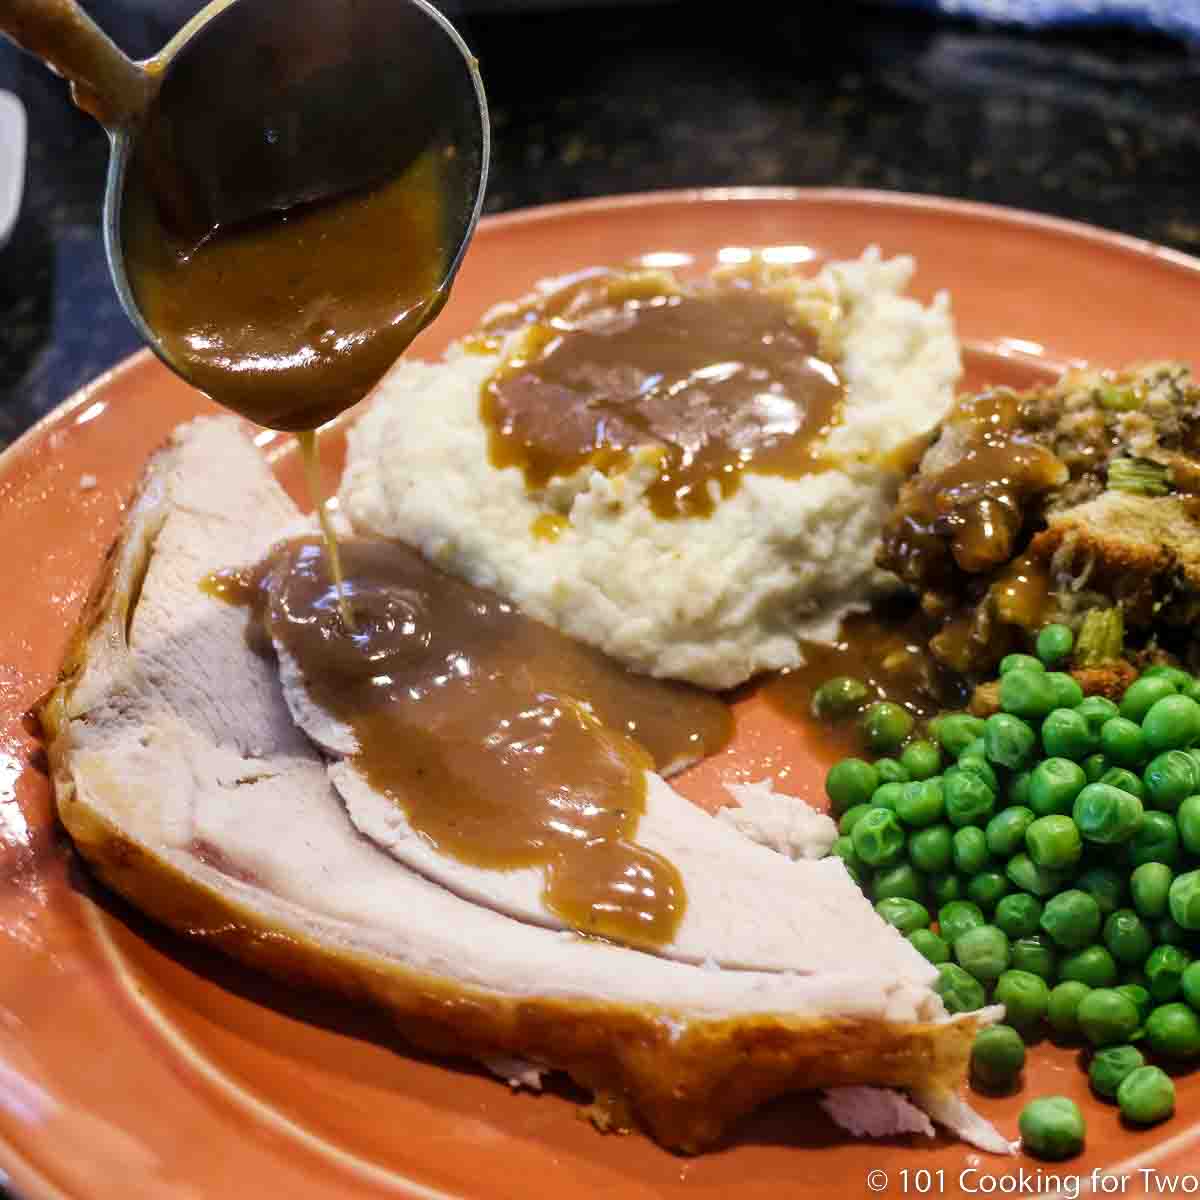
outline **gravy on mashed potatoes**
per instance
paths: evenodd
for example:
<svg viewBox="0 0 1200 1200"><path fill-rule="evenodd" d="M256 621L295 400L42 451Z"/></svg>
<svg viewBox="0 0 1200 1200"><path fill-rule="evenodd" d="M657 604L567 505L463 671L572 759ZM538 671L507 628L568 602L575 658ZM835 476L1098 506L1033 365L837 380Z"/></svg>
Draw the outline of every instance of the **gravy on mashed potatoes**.
<svg viewBox="0 0 1200 1200"><path fill-rule="evenodd" d="M520 466L529 490L543 490L552 480L588 468L610 475L627 470L636 451L658 453L658 473L644 495L657 517L710 516L717 503L735 492L744 471L792 477L835 466L822 452L825 435L842 417L843 386L834 367L820 358L817 332L798 319L787 299L737 276L686 290L668 275L593 271L549 297L514 314L500 314L485 326L485 335L513 329L512 315L522 332L483 389L482 416L489 429L490 458L495 467Z"/></svg>
<svg viewBox="0 0 1200 1200"><path fill-rule="evenodd" d="M401 362L380 386L368 411L351 431L340 508L357 533L407 541L440 566L506 596L526 612L646 673L727 689L762 671L796 666L804 639L828 639L845 611L860 606L888 579L873 565L880 529L898 486L897 451L933 426L949 406L962 368L946 296L926 306L904 295L915 264L870 250L856 261L829 263L812 278L759 262L686 285L667 272L599 272L546 283L531 298L493 310L477 338L452 348L442 363Z"/></svg>

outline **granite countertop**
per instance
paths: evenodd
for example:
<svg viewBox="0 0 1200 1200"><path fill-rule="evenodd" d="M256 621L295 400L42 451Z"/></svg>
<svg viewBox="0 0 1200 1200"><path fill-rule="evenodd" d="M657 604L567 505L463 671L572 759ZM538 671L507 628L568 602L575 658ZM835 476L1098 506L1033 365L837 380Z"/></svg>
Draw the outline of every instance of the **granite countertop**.
<svg viewBox="0 0 1200 1200"><path fill-rule="evenodd" d="M946 21L880 4L811 5L670 3L482 12L478 2L446 6L481 60L492 109L495 145L487 212L591 195L704 185L838 185L908 190L991 201L1076 218L1200 254L1200 53L1168 39L1120 31L1029 34ZM29 156L23 212L10 244L0 254L0 447L98 373L138 347L138 338L119 308L106 271L98 221L107 145L100 128L69 105L63 82L4 42L0 47L0 86L17 92L29 113ZM155 51L197 4L187 0L96 0L87 7L125 49L137 56Z"/></svg>

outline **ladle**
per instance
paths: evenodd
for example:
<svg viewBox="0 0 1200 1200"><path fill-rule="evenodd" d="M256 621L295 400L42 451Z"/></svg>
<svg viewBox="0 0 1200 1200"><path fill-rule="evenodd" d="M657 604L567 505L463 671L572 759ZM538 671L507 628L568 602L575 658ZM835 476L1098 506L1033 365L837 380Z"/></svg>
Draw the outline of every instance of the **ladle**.
<svg viewBox="0 0 1200 1200"><path fill-rule="evenodd" d="M112 141L102 222L108 262L121 303L146 341L168 365L222 403L275 428L308 429L354 403L442 305L480 213L490 150L487 109L476 61L448 19L425 0L215 0L190 20L157 56L138 64L126 57L73 0L2 0L0 29L69 80L76 103L103 123ZM180 261L220 230L259 229L275 216L362 194L398 178L419 162L435 163L439 252L431 290L419 310L379 315L394 327L390 342L379 336L373 358L364 365L366 337L327 322L342 365L359 355L346 395L284 412L279 397L291 397L297 378L284 353L269 403L240 399L188 351L145 303L129 258L131 231L136 243L139 215L153 210L169 231ZM306 298L303 280L288 299L300 308L331 289L316 271ZM401 256L380 252L376 268L381 282L408 269ZM323 253L336 258L342 226L323 236ZM335 394L342 377L331 377L329 395Z"/></svg>

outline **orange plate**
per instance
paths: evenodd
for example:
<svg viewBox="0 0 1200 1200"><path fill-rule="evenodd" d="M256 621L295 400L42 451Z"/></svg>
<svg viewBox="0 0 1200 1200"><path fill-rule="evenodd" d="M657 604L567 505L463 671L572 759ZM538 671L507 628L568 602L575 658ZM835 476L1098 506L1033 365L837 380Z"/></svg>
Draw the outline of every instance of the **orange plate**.
<svg viewBox="0 0 1200 1200"><path fill-rule="evenodd" d="M1094 1167L1134 1173L1123 1194L1140 1191L1137 1165L1186 1171L1200 1123L1200 1078L1180 1080L1178 1115L1157 1131L1124 1130L1114 1110L1090 1100L1076 1051L1044 1045L1032 1051L1025 1091L1067 1093L1083 1103L1091 1123L1087 1153L1064 1167L988 1158L946 1138L857 1143L838 1133L806 1095L775 1105L746 1123L732 1145L694 1160L673 1156L642 1137L604 1137L576 1117L576 1097L564 1088L541 1096L519 1094L467 1067L406 1056L373 1017L316 996L294 994L153 927L89 880L55 827L38 745L22 715L52 680L73 621L147 455L179 421L215 408L143 352L74 397L0 457L0 538L6 568L0 634L0 1162L22 1194L87 1198L247 1196L356 1196L583 1197L852 1195L1009 1190L1020 1183L983 1177L1026 1168L1025 1191L1048 1191L1046 1175L1089 1176ZM632 197L564 205L488 219L480 227L448 308L414 351L429 357L474 325L487 306L555 273L652 254L650 261L698 272L749 247L774 247L778 258L807 265L879 244L885 254L912 252L919 260L918 294L950 289L973 380L1029 381L1075 359L1105 364L1194 353L1200 298L1200 263L1148 244L1057 221L975 205L868 192L734 190ZM819 801L821 766L831 752L803 730L780 723L751 698L740 704L736 746L690 773L680 784L699 804L719 803L722 780L778 775L797 793ZM1006 1135L1014 1135L1020 1096L978 1102ZM282 438L263 433L261 441L293 488L297 473ZM329 434L326 465L336 472L341 439Z"/></svg>

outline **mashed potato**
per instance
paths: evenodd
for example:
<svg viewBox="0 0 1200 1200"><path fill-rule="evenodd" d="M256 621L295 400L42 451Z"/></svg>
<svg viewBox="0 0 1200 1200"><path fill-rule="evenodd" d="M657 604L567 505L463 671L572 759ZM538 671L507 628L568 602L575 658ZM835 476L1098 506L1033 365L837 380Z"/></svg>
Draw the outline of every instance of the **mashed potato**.
<svg viewBox="0 0 1200 1200"><path fill-rule="evenodd" d="M745 472L740 486L706 517L661 519L643 499L659 468L653 452L635 454L617 474L586 468L531 491L519 467L495 468L489 460L488 432L480 416L480 390L506 352L480 353L453 346L442 363L401 362L379 387L368 411L350 432L347 465L340 491L341 511L358 533L404 540L442 567L508 597L526 612L645 672L721 689L733 686L762 671L793 666L802 660L802 640L831 638L841 616L887 582L873 563L883 517L894 498L898 478L887 460L910 439L932 427L949 407L962 368L947 297L940 294L928 308L903 295L915 266L906 256L885 261L872 249L856 261L828 263L816 276L788 282L790 301L819 334L846 387L842 419L827 436L825 452L840 468L793 478ZM554 539L538 535L552 521Z"/></svg>

